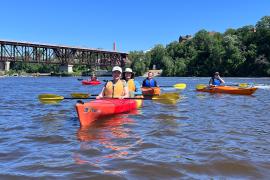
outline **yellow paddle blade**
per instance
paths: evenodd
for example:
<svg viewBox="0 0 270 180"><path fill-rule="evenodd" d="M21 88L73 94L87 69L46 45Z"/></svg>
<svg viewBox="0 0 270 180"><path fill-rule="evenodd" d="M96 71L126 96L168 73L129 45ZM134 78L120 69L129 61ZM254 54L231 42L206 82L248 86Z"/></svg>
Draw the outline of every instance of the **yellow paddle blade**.
<svg viewBox="0 0 270 180"><path fill-rule="evenodd" d="M74 98L80 98L84 99L85 98L89 98L90 94L84 93L73 93L70 95Z"/></svg>
<svg viewBox="0 0 270 180"><path fill-rule="evenodd" d="M197 86L196 84L196 89L200 89L198 90L203 89L208 86L204 84L198 84Z"/></svg>
<svg viewBox="0 0 270 180"><path fill-rule="evenodd" d="M154 96L153 95L152 100L154 100L160 103L167 104L176 104L180 98L180 97L179 93L165 93L163 94L162 94L158 96Z"/></svg>
<svg viewBox="0 0 270 180"><path fill-rule="evenodd" d="M186 84L182 83L178 83L180 84L175 84L173 87L177 89L185 89L186 88Z"/></svg>
<svg viewBox="0 0 270 180"><path fill-rule="evenodd" d="M238 86L244 88L248 87L248 84L246 83L241 83L239 84L238 85Z"/></svg>
<svg viewBox="0 0 270 180"><path fill-rule="evenodd" d="M174 92L172 93L164 93L158 96L153 96L152 100L153 99L155 100L158 99L179 99L180 98L179 93Z"/></svg>
<svg viewBox="0 0 270 180"><path fill-rule="evenodd" d="M45 104L54 104L58 103L64 99L64 97L62 96L57 95L53 94L43 94L38 96L40 102L41 102Z"/></svg>

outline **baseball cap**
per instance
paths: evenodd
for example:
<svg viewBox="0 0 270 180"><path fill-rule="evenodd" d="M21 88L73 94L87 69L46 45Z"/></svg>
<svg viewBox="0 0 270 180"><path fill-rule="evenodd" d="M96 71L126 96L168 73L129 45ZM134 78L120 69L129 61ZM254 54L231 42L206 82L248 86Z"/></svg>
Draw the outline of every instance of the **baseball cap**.
<svg viewBox="0 0 270 180"><path fill-rule="evenodd" d="M117 71L121 72L122 74L122 68L118 66L114 66L116 67L113 67L112 72Z"/></svg>

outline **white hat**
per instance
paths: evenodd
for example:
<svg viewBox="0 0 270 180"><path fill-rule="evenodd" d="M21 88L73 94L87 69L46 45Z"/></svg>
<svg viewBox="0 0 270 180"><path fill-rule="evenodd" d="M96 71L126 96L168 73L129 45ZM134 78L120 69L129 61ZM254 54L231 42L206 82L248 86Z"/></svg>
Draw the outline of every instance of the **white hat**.
<svg viewBox="0 0 270 180"><path fill-rule="evenodd" d="M132 69L130 68L126 68L124 72L128 72L133 73Z"/></svg>
<svg viewBox="0 0 270 180"><path fill-rule="evenodd" d="M122 74L122 68L118 66L114 66L116 67L113 67L112 72L117 71L121 72Z"/></svg>

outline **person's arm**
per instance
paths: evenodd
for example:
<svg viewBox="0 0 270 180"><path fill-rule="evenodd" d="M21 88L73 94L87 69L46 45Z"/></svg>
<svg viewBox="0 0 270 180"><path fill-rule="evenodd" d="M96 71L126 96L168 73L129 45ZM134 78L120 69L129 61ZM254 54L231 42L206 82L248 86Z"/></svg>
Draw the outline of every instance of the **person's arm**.
<svg viewBox="0 0 270 180"><path fill-rule="evenodd" d="M100 99L104 97L104 95L105 85L102 90L98 96L96 96L96 99Z"/></svg>
<svg viewBox="0 0 270 180"><path fill-rule="evenodd" d="M135 90L134 94L137 95L141 95L142 94L140 85L138 81L134 81L135 85Z"/></svg>
<svg viewBox="0 0 270 180"><path fill-rule="evenodd" d="M104 97L104 92L105 88L107 85L108 81L107 81L102 89L102 90L98 96L97 95L96 99L100 99Z"/></svg>
<svg viewBox="0 0 270 180"><path fill-rule="evenodd" d="M126 82L127 81L122 80L124 88L124 95L119 97L121 99L125 98L129 98L129 91L128 86Z"/></svg>
<svg viewBox="0 0 270 180"><path fill-rule="evenodd" d="M129 91L128 87L124 87L124 94L125 92L124 96L120 97L121 99L125 98L129 98Z"/></svg>
<svg viewBox="0 0 270 180"><path fill-rule="evenodd" d="M154 78L153 81L154 79L154 83L155 87L158 87L157 82Z"/></svg>
<svg viewBox="0 0 270 180"><path fill-rule="evenodd" d="M221 82L223 85L225 82L219 75L218 77L218 78Z"/></svg>
<svg viewBox="0 0 270 180"><path fill-rule="evenodd" d="M146 79L144 79L142 85L142 87L145 87L146 81Z"/></svg>
<svg viewBox="0 0 270 180"><path fill-rule="evenodd" d="M212 86L213 84L213 78L211 77L209 81L209 85Z"/></svg>

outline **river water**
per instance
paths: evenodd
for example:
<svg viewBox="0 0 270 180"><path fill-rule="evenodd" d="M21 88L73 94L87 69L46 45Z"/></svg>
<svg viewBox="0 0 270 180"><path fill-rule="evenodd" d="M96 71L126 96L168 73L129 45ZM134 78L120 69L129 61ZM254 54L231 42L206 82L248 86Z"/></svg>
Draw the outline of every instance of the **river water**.
<svg viewBox="0 0 270 180"><path fill-rule="evenodd" d="M145 101L143 108L130 114L123 114L104 119L96 123L90 128L80 128L74 106L77 100L64 100L58 104L53 105L43 104L38 101L37 96L43 93L50 93L62 95L68 97L73 92L88 92L95 94L99 92L102 86L84 86L74 77L40 77L36 78L30 77L8 77L0 79L0 179L88 179L92 178L107 179L218 179L269 179L270 172L270 89L260 89L252 96L201 93L194 91L196 84L208 82L209 78L157 78L160 85L172 85L178 83L187 83L187 89L180 91L181 99L176 105L161 104L153 101ZM270 84L270 78L225 78L226 82ZM170 88L164 88L164 92L176 90ZM137 79L142 82L142 77Z"/></svg>

